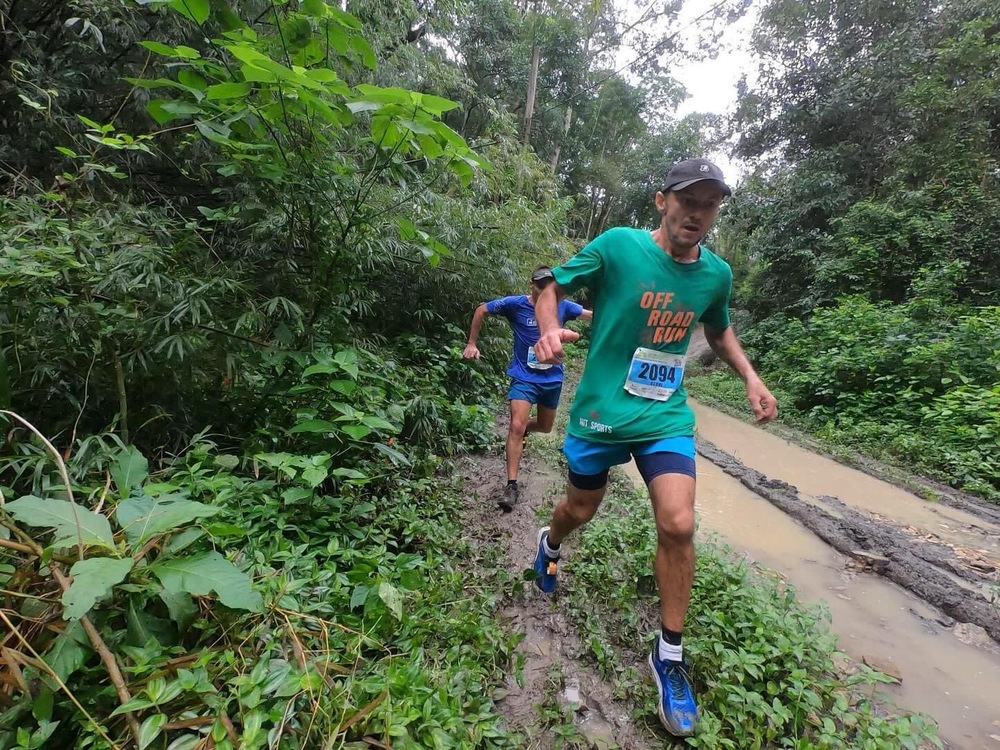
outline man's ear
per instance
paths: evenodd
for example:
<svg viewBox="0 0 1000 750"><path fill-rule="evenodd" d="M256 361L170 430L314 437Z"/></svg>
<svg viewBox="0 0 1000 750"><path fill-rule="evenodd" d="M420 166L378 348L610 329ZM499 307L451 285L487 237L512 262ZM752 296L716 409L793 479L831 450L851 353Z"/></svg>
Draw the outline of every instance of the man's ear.
<svg viewBox="0 0 1000 750"><path fill-rule="evenodd" d="M667 207L666 205L667 201L667 197L662 191L658 191L655 195L654 200L658 212L662 214L666 212Z"/></svg>

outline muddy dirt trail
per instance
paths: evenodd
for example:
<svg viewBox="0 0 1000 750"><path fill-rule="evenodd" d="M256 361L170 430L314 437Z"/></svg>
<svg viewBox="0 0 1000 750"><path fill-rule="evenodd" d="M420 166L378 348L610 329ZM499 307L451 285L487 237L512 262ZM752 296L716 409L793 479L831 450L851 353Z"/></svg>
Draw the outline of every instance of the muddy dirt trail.
<svg viewBox="0 0 1000 750"><path fill-rule="evenodd" d="M699 445L698 492L699 533L716 532L757 562L779 573L795 586L801 600L826 602L841 648L854 659L899 676L902 682L888 691L902 707L928 714L939 723L941 734L951 747L967 750L1000 750L1000 645L1000 603L990 600L1000 582L1000 529L996 509L963 503L961 508L922 499L888 483L815 454L774 435L697 403Z"/></svg>
<svg viewBox="0 0 1000 750"><path fill-rule="evenodd" d="M572 714L572 724L594 750L647 750L662 747L662 741L648 728L635 725L628 709L613 698L613 687L607 684L582 660L583 647L557 601L538 592L532 582L525 582L507 601L500 615L511 630L525 635L517 650L522 662L520 679L511 673L496 706L511 727L524 733L527 739L526 750L549 750L558 739L552 727L546 726L546 714L551 722L553 709ZM463 474L470 501L465 524L473 544L487 549L499 544L505 553L495 563L519 574L532 567L539 521L535 513L543 509L547 517L558 493L564 490L564 476L528 451L522 460L520 501L511 514L498 511L497 502L505 474L503 458L499 454L476 458L465 463ZM571 554L573 543L567 539L567 549Z"/></svg>

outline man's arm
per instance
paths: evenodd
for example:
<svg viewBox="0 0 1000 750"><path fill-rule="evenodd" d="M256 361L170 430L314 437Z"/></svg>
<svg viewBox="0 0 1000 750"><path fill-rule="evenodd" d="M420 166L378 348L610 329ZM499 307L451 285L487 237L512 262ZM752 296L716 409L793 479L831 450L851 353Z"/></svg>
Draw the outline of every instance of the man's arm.
<svg viewBox="0 0 1000 750"><path fill-rule="evenodd" d="M748 399L758 424L764 424L774 419L777 415L777 401L764 384L745 354L731 326L718 330L706 324L704 328L706 339L715 353L724 361L742 378L746 385Z"/></svg>
<svg viewBox="0 0 1000 750"><path fill-rule="evenodd" d="M482 303L476 308L471 322L469 335L467 344L463 352L463 357L467 359L480 359L480 352L477 346L478 336L480 332L483 320L489 314L486 303Z"/></svg>
<svg viewBox="0 0 1000 750"><path fill-rule="evenodd" d="M564 356L562 344L577 340L580 334L561 327L559 322L558 313L559 302L566 296L565 292L556 282L552 282L541 292L535 302L535 316L539 327L540 337L535 346L536 357L541 362L550 364L561 363Z"/></svg>
<svg viewBox="0 0 1000 750"><path fill-rule="evenodd" d="M588 320L586 321L592 320L593 316L593 310L584 309L578 317L583 320Z"/></svg>

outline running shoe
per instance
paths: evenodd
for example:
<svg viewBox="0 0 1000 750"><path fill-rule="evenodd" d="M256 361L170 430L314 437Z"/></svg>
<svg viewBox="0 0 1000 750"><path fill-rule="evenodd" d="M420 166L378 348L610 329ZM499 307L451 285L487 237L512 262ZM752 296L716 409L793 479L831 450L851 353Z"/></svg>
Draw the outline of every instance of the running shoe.
<svg viewBox="0 0 1000 750"><path fill-rule="evenodd" d="M685 661L677 662L659 659L658 638L654 642L648 661L659 694L658 713L663 724L670 733L676 737L684 737L693 735L697 718L697 707L692 686Z"/></svg>
<svg viewBox="0 0 1000 750"><path fill-rule="evenodd" d="M557 582L556 575L557 571L558 557L550 557L546 554L543 542L548 538L549 527L543 527L538 534L538 543L537 552L534 564L534 570L537 575L536 584L543 593L551 593L555 591Z"/></svg>
<svg viewBox="0 0 1000 750"><path fill-rule="evenodd" d="M498 500L498 504L501 509L506 512L510 512L518 502L519 496L519 489L517 484L507 484L500 499Z"/></svg>

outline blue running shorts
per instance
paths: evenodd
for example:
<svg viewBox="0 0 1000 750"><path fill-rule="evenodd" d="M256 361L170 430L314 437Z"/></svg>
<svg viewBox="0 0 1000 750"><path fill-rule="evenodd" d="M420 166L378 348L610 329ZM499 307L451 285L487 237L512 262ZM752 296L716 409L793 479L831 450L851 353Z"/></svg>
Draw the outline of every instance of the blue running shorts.
<svg viewBox="0 0 1000 750"><path fill-rule="evenodd" d="M558 406L562 387L562 383L542 384L532 383L512 378L510 389L507 395L508 400L523 400L542 407L555 410Z"/></svg>
<svg viewBox="0 0 1000 750"><path fill-rule="evenodd" d="M657 476L667 473L677 473L695 477L695 446L693 436L682 436L631 443L612 444L593 442L567 434L563 449L569 465L569 481L574 487L587 490L600 489L606 485L611 466L627 463L633 455L644 481L648 484Z"/></svg>

